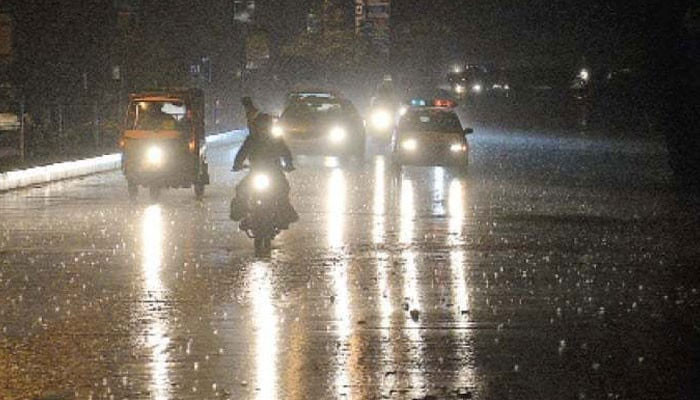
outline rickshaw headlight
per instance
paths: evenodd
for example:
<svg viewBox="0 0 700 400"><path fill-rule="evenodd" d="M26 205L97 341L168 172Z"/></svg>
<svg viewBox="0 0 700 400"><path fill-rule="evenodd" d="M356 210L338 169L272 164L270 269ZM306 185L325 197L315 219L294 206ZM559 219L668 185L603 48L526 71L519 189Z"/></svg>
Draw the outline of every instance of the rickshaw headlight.
<svg viewBox="0 0 700 400"><path fill-rule="evenodd" d="M450 146L450 151L454 153L456 153L466 151L466 146L460 143L455 143Z"/></svg>
<svg viewBox="0 0 700 400"><path fill-rule="evenodd" d="M162 149L156 146L155 146L148 148L146 155L146 160L149 164L154 165L161 165L163 161L164 155Z"/></svg>
<svg viewBox="0 0 700 400"><path fill-rule="evenodd" d="M263 191L267 190L270 186L270 179L267 175L263 174L259 174L254 176L253 181L253 185L256 191Z"/></svg>

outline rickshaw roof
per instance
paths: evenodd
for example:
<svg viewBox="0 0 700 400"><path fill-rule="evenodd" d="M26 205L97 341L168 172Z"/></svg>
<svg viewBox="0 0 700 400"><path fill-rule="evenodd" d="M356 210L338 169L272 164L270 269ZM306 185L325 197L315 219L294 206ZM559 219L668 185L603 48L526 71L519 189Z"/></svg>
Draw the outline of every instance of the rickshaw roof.
<svg viewBox="0 0 700 400"><path fill-rule="evenodd" d="M196 97L202 95L202 90L193 88L190 89L186 88L174 88L172 89L162 89L145 91L131 94L130 97L132 101L162 101L185 100L188 96Z"/></svg>

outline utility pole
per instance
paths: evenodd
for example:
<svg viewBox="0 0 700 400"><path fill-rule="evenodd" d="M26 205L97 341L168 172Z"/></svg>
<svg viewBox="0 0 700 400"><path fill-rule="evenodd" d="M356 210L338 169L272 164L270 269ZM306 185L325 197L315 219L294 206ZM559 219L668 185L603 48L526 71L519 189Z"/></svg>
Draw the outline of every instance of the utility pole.
<svg viewBox="0 0 700 400"><path fill-rule="evenodd" d="M25 117L24 119L25 109L24 98L21 99L20 106L19 118L20 122L20 145L19 143L21 161L24 162L26 154L25 145Z"/></svg>

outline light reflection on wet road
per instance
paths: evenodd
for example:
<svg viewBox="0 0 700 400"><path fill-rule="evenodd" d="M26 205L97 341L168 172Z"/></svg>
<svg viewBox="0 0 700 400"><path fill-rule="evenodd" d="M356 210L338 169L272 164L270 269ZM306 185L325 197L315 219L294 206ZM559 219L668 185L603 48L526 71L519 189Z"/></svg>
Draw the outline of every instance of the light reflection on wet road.
<svg viewBox="0 0 700 400"><path fill-rule="evenodd" d="M291 175L292 194L302 220L277 239L271 260L255 260L250 242L226 217L233 182L242 176L228 172L232 159L231 148L214 149L211 156L212 183L203 202L194 201L191 191L169 190L156 205L143 197L131 204L119 172L0 194L0 399L29 398L258 399L589 398L679 398L693 359L684 356L697 338L698 280L692 268L698 253L685 245L698 234L688 223L695 215L671 194L661 151L653 144L623 144L592 138L565 138L510 132L489 131L473 136L472 167L466 177L442 168L408 168L396 175L385 156L373 156L365 166L340 167L320 158L299 158L299 170Z"/></svg>

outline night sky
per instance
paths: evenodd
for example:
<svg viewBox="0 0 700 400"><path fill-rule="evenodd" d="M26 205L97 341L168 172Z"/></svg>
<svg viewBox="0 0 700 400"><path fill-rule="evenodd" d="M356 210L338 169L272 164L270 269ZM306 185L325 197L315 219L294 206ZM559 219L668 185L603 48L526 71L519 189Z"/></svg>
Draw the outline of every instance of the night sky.
<svg viewBox="0 0 700 400"><path fill-rule="evenodd" d="M433 45L400 36L406 29L422 24L438 31L445 27L450 32L439 38L442 58L472 62L487 62L502 66L543 66L575 64L584 59L596 63L619 63L638 62L640 51L648 40L650 28L657 24L652 17L653 3L593 0L584 2L571 0L531 0L526 2L515 0L467 1L441 0L396 0L393 4L393 25L398 46L414 46L418 52ZM111 39L115 34L112 1L100 0L49 1L45 0L9 0L2 5L15 13L17 23L16 47L22 61L17 73L24 79L35 82L48 73L56 79L77 83L80 79L75 69L96 73L105 63ZM144 39L168 54L173 63L186 64L199 56L232 57L238 41L237 32L230 24L231 0L194 1L190 0L150 0L143 2ZM305 14L313 0L260 0L258 4L259 20L270 31L274 44L283 44L304 28ZM348 10L352 14L352 1L346 0Z"/></svg>

